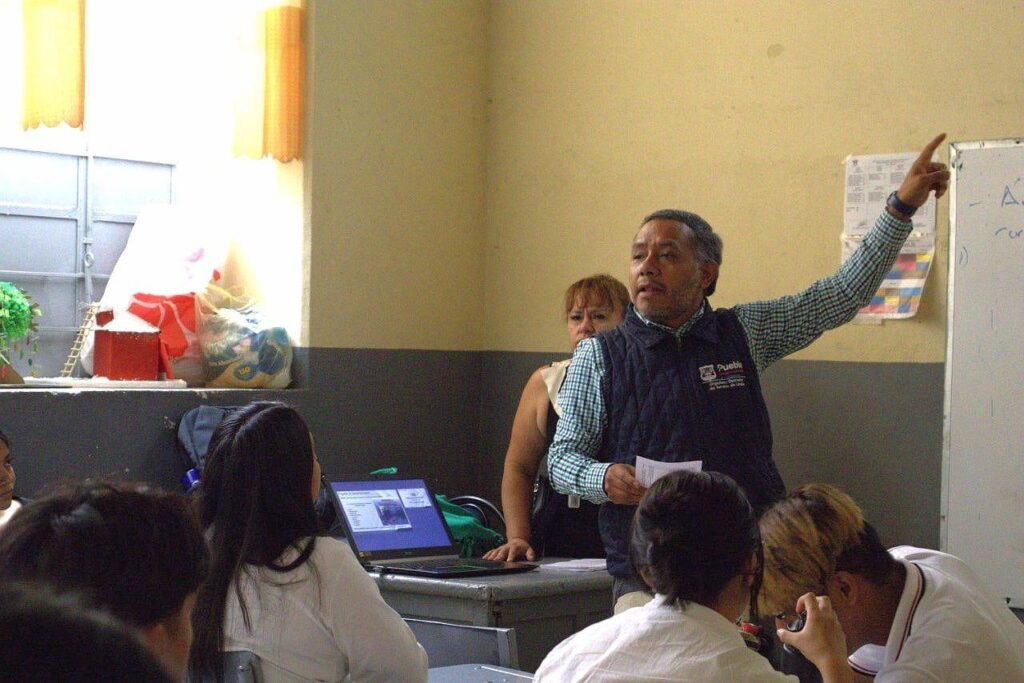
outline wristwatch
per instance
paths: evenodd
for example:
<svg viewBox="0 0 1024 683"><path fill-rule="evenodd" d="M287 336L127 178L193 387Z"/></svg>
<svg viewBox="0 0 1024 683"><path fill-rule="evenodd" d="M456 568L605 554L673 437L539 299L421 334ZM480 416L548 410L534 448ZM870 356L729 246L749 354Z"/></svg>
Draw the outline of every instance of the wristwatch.
<svg viewBox="0 0 1024 683"><path fill-rule="evenodd" d="M908 219L912 218L918 207L911 206L900 200L897 194L897 191L893 191L888 197L885 204L900 214L904 215Z"/></svg>

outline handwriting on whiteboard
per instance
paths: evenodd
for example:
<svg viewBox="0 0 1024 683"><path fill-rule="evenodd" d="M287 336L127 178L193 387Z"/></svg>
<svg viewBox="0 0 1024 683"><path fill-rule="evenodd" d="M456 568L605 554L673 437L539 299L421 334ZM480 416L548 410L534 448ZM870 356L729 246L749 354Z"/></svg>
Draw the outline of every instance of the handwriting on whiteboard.
<svg viewBox="0 0 1024 683"><path fill-rule="evenodd" d="M1004 189L1000 203L1000 207L1013 206L1022 206L1022 203L1017 194L1022 194L1018 188L1021 184L1022 178L1018 177L1014 183L1004 185ZM1024 228L1012 228L1005 226L996 229L993 234L994 237L1015 240L1021 239L1024 235Z"/></svg>
<svg viewBox="0 0 1024 683"><path fill-rule="evenodd" d="M1024 228L1020 229L1010 229L1006 227L1001 227L994 232L994 236L998 237L1002 236L1014 240L1021 238L1024 234Z"/></svg>

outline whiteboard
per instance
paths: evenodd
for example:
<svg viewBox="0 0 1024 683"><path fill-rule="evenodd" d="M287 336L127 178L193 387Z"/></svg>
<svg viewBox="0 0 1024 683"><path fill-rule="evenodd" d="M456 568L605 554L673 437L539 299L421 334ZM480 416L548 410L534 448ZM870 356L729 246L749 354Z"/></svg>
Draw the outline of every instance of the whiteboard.
<svg viewBox="0 0 1024 683"><path fill-rule="evenodd" d="M1013 607L1024 607L1024 140L951 143L950 164L952 170L944 427L942 549L965 560L999 596L1009 598Z"/></svg>

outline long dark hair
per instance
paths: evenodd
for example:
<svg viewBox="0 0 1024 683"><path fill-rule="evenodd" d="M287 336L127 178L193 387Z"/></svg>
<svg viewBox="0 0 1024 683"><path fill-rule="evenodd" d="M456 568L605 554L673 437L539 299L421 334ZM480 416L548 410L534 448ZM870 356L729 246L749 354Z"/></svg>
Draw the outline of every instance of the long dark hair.
<svg viewBox="0 0 1024 683"><path fill-rule="evenodd" d="M757 556L758 563L751 589L751 616L756 620L756 595L760 585L761 545L756 516L744 493L729 476L716 472L689 472L683 471L664 476L653 484L639 504L633 523L630 554L633 571L657 592L682 605L690 600L706 606L713 602L732 578L744 572L752 556Z"/></svg>
<svg viewBox="0 0 1024 683"><path fill-rule="evenodd" d="M72 486L26 504L9 522L0 536L0 584L18 580L48 585L57 592L78 593L87 604L106 610L129 624L141 629L175 617L191 594L201 586L208 570L208 551L190 505L182 495L151 489L144 484L93 482Z"/></svg>
<svg viewBox="0 0 1024 683"><path fill-rule="evenodd" d="M88 607L75 595L68 593L58 595L39 585L5 584L0 590L0 681L30 680L84 683L100 680L116 683L172 683L172 678L154 654L147 649L133 629L106 611Z"/></svg>
<svg viewBox="0 0 1024 683"><path fill-rule="evenodd" d="M210 577L199 591L193 621L195 636L191 652L193 674L221 679L223 630L228 590L241 573L264 567L277 572L288 572L306 563L313 551L318 524L311 494L314 452L309 430L304 420L294 408L278 402L255 402L226 416L214 431L203 477L200 504L200 521L208 536L212 550ZM237 580L235 588L246 627L251 628L248 611ZM279 563L281 556L289 547L299 551L295 559L287 563Z"/></svg>

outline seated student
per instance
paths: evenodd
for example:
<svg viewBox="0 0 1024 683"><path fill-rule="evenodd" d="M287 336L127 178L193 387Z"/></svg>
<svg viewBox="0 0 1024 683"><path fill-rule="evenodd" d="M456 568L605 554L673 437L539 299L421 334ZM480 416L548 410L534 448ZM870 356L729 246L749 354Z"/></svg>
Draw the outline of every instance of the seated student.
<svg viewBox="0 0 1024 683"><path fill-rule="evenodd" d="M4 526L21 506L22 502L13 495L16 482L16 476L13 465L13 459L10 452L10 442L7 436L0 429L0 529Z"/></svg>
<svg viewBox="0 0 1024 683"><path fill-rule="evenodd" d="M160 662L152 655L129 627L105 612L84 607L80 601L68 594L58 596L45 589L16 584L0 588L0 683L23 683L27 681L59 681L63 683L91 683L98 681L113 683L169 683L173 680Z"/></svg>
<svg viewBox="0 0 1024 683"><path fill-rule="evenodd" d="M623 682L680 680L733 682L754 681L798 681L771 668L769 661L746 646L735 624L756 599L760 579L759 560L760 540L753 508L734 481L718 472L676 472L656 480L641 500L632 524L630 555L633 570L657 593L647 605L630 609L591 626L565 640L549 653L536 673L535 681ZM842 631L827 600L807 594L796 601L797 608L807 613L806 627L800 632L780 634L782 639L798 648L822 670L825 682L852 680L852 673L846 665Z"/></svg>
<svg viewBox="0 0 1024 683"><path fill-rule="evenodd" d="M195 638L191 661L193 674L212 676L219 668L223 651L249 650L259 656L266 683L285 681L342 681L349 675L353 681L426 681L428 659L407 625L383 600L375 584L343 541L319 536L314 501L319 493L321 472L309 429L295 409L280 403L256 402L227 415L212 434L200 502L201 521L213 548L211 575L200 591L194 618Z"/></svg>
<svg viewBox="0 0 1024 683"><path fill-rule="evenodd" d="M487 560L535 560L538 554L559 557L605 557L598 529L598 505L581 500L578 507L569 508L567 496L554 491L544 470L537 485L544 488L539 493L544 503L535 520L539 528L531 528L532 495L540 464L552 441L560 412L557 399L571 359L567 359L537 369L530 377L522 393L513 424L511 437L505 459L502 481L502 502L508 542L484 555ZM584 339L614 328L622 322L630 303L628 291L622 283L608 275L596 275L574 282L565 292L565 314L571 350Z"/></svg>
<svg viewBox="0 0 1024 683"><path fill-rule="evenodd" d="M152 490L137 484L88 483L27 503L0 533L0 584L12 581L42 584L59 593L75 593L89 606L107 611L138 631L142 640L178 681L185 674L191 637L190 618L197 590L207 570L208 554L196 520L184 496Z"/></svg>
<svg viewBox="0 0 1024 683"><path fill-rule="evenodd" d="M915 681L1024 681L1024 626L964 562L951 555L904 545L887 550L850 496L832 486L812 483L798 489L766 511L759 522L764 543L765 573L761 604L770 612L790 612L794 596L810 591L829 598L845 632L850 664L856 671L875 678L876 683Z"/></svg>

